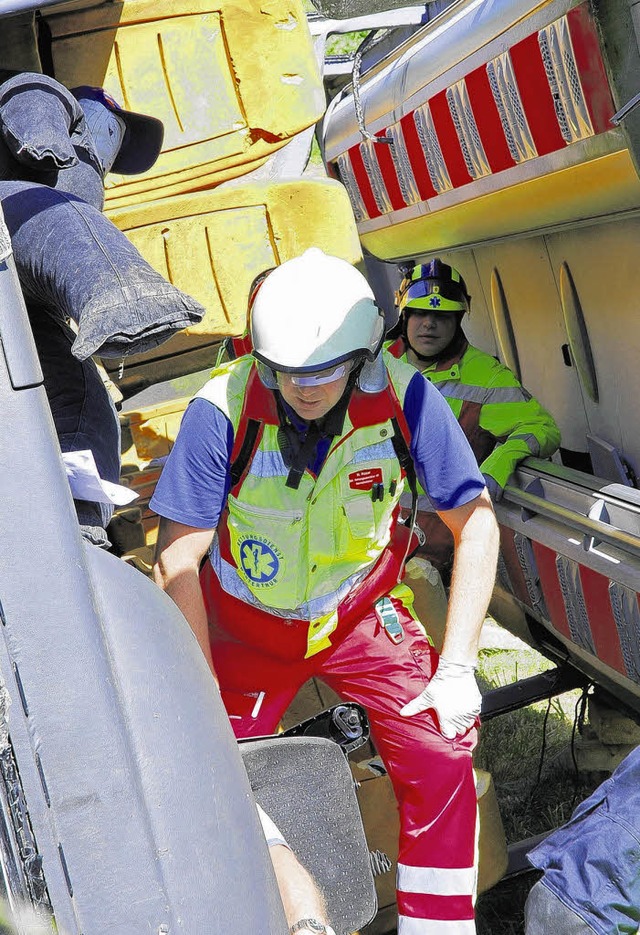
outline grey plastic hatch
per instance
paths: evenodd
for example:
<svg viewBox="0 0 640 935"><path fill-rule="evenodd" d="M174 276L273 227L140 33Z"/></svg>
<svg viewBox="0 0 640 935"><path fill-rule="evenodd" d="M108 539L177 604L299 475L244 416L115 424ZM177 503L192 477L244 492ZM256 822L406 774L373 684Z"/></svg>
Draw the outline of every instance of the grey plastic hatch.
<svg viewBox="0 0 640 935"><path fill-rule="evenodd" d="M0 220L5 257L0 261L0 400L3 434L0 457L0 671L12 703L9 715L10 756L18 767L13 786L21 788L26 811L24 835L16 832L16 817L4 813L2 824L13 841L0 841L0 860L6 889L12 889L11 860L21 866L28 883L40 888L39 905L51 905L61 935L134 935L199 935L250 932L260 935L284 935L287 929L269 857L239 752L213 680L191 631L172 601L138 571L81 539L19 287ZM0 775L0 805L7 803L7 777ZM25 854L24 837L29 831L34 851Z"/></svg>

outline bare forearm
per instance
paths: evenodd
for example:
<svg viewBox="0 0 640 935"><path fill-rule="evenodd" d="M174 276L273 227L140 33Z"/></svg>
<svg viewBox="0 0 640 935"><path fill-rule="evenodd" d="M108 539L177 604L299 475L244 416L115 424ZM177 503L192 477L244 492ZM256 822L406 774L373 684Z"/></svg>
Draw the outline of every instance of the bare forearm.
<svg viewBox="0 0 640 935"><path fill-rule="evenodd" d="M498 527L493 512L490 508L480 508L474 511L461 531L456 543L452 581L442 653L451 663L474 664L476 660L480 633L494 586L499 543Z"/></svg>
<svg viewBox="0 0 640 935"><path fill-rule="evenodd" d="M181 611L191 627L205 656L211 670L215 677L208 632L208 621L199 578L200 563L209 546L213 530L199 530L162 519L160 524L153 575L155 581L172 599Z"/></svg>
<svg viewBox="0 0 640 935"><path fill-rule="evenodd" d="M281 845L277 845L269 848L288 925L292 925L300 919L311 918L326 922L326 912L324 900L321 893L310 875L300 863L289 848Z"/></svg>
<svg viewBox="0 0 640 935"><path fill-rule="evenodd" d="M172 599L184 615L194 633L211 669L215 677L208 632L208 621L197 570L190 569L173 576L164 576L161 571L160 566L156 565L154 569L154 578L156 582Z"/></svg>

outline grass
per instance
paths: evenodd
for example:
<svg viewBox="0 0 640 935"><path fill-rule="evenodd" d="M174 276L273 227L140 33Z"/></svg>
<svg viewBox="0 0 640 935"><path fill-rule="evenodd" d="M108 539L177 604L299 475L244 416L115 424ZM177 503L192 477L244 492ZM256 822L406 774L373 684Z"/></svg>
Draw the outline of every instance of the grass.
<svg viewBox="0 0 640 935"><path fill-rule="evenodd" d="M567 821L576 805L592 791L595 782L577 777L572 761L571 748L574 719L581 692L573 691L546 702L540 702L488 721L483 727L475 757L476 765L492 773L508 844L552 830ZM524 905L530 888L538 877L537 872L533 871L502 881L479 898L477 908L477 935L524 935ZM546 670L551 664L534 650L485 650L480 654L479 679L483 690L501 686ZM544 742L544 759L540 762Z"/></svg>
<svg viewBox="0 0 640 935"><path fill-rule="evenodd" d="M326 57L344 55L354 56L359 46L368 34L369 30L355 32L340 34L333 34L328 39L325 53Z"/></svg>

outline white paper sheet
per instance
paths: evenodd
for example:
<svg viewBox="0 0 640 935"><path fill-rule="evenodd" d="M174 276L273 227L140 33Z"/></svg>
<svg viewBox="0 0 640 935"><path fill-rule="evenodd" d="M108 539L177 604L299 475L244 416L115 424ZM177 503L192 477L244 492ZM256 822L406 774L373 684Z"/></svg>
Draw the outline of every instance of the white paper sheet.
<svg viewBox="0 0 640 935"><path fill-rule="evenodd" d="M93 454L90 450L63 453L62 456L73 497L80 500L86 500L94 502L111 503L117 506L125 505L138 498L138 494L127 487L110 482L101 478L98 472Z"/></svg>

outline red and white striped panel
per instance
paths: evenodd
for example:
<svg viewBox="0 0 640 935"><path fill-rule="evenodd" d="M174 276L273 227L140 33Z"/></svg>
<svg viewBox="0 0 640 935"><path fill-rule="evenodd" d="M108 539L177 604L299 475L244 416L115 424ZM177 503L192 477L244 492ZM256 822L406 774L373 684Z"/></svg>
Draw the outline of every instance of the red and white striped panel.
<svg viewBox="0 0 640 935"><path fill-rule="evenodd" d="M559 635L595 657L600 662L640 685L640 595L634 590L585 565L568 558L542 543L528 539L501 524L501 555L513 595L523 604L542 613Z"/></svg>
<svg viewBox="0 0 640 935"><path fill-rule="evenodd" d="M500 55L469 72L461 80L434 95L398 122L377 133L394 139L392 144L363 141L338 157L332 168L346 187L358 222L379 217L442 194L611 129L610 119L614 109L595 24L585 2L551 24L521 40Z"/></svg>
<svg viewBox="0 0 640 935"><path fill-rule="evenodd" d="M584 565L572 562L542 544L533 542L533 547L541 584L553 626L561 634L594 654L602 663L640 684L640 670L637 639L640 614L639 594Z"/></svg>

